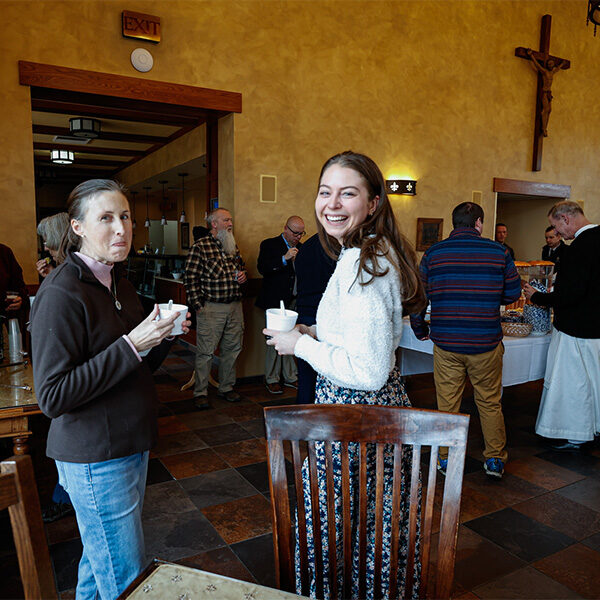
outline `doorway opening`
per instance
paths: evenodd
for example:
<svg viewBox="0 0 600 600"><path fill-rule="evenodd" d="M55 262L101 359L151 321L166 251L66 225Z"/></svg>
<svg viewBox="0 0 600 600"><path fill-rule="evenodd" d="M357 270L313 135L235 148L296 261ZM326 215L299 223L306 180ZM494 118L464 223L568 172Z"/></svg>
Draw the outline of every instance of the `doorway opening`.
<svg viewBox="0 0 600 600"><path fill-rule="evenodd" d="M195 186L202 185L203 189L194 195L199 209L186 214L200 220L219 195L218 132L220 119L241 111L241 94L225 91L23 61L19 61L20 84L30 86L37 215L38 221L45 216L64 210L68 193L80 182L93 178L114 178L123 181L133 192L140 214L146 215L145 193L139 187L151 185L149 217L179 220L183 206L174 197L179 195L180 179L177 175L169 178L170 198L152 178L164 179L165 171L182 172L184 166L191 167L194 160L202 166L190 172L188 182L194 179ZM72 121L84 121L91 131L89 135L74 130ZM56 164L51 156L54 149L66 154L67 164ZM233 179L227 171L229 165L223 165L227 179ZM222 139L222 143L233 145L233 140Z"/></svg>
<svg viewBox="0 0 600 600"><path fill-rule="evenodd" d="M547 214L551 207L557 202L570 197L571 190L570 186L499 178L494 178L495 206L495 216L494 231L496 223L504 223L508 231L507 244L513 248L516 260L526 261L537 260L541 258L542 248L545 244L544 232L548 225Z"/></svg>

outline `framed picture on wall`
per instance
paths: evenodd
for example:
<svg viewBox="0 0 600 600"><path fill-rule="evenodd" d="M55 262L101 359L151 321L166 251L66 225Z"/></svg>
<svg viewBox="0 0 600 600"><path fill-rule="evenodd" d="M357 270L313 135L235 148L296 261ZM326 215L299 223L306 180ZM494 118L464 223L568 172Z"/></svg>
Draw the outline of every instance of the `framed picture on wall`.
<svg viewBox="0 0 600 600"><path fill-rule="evenodd" d="M417 218L416 251L424 251L437 242L442 240L443 224L443 219L429 218Z"/></svg>
<svg viewBox="0 0 600 600"><path fill-rule="evenodd" d="M180 223L181 248L186 250L190 248L189 231L189 223Z"/></svg>

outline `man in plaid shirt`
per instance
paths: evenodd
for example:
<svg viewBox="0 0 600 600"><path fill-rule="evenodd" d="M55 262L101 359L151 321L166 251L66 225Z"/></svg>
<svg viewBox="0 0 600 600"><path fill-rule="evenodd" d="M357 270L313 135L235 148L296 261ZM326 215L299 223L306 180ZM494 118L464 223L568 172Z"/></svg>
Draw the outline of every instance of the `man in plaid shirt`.
<svg viewBox="0 0 600 600"><path fill-rule="evenodd" d="M210 234L196 241L191 248L186 263L184 282L189 306L196 311L196 323L197 339L195 369L194 400L199 409L211 408L207 398L208 378L215 349L220 346L219 379L218 396L230 402L237 402L241 398L233 389L236 379L236 360L242 348L243 328L242 296L240 287L247 279L245 267L232 233L233 221L230 212L223 208L217 208L209 214L207 221Z"/></svg>

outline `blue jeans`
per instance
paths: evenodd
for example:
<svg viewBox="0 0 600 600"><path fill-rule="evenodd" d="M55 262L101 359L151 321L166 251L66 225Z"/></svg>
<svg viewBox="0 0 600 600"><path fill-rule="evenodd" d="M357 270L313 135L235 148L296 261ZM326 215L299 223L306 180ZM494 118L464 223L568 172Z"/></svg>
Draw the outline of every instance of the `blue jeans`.
<svg viewBox="0 0 600 600"><path fill-rule="evenodd" d="M70 496L75 512L83 546L83 551L79 566L76 600L114 600L146 566L144 541L142 527L142 510L145 488L149 453L147 451L122 458L93 463L76 463L56 461L60 483Z"/></svg>

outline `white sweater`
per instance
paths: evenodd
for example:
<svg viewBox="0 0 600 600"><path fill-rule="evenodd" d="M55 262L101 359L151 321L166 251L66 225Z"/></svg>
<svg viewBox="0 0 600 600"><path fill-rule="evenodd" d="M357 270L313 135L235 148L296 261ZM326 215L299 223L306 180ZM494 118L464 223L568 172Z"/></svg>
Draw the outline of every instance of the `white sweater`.
<svg viewBox="0 0 600 600"><path fill-rule="evenodd" d="M334 272L330 279L317 311L317 341L308 335L302 335L295 347L295 355L305 360L319 373L341 387L364 390L377 390L384 386L395 363L395 352L401 337L403 325L400 282L396 271L387 258L379 259L380 267L390 267L386 276L377 277L369 285L361 286L358 280L352 285L357 274L360 248L343 249ZM364 277L368 280L371 276L365 273Z"/></svg>

